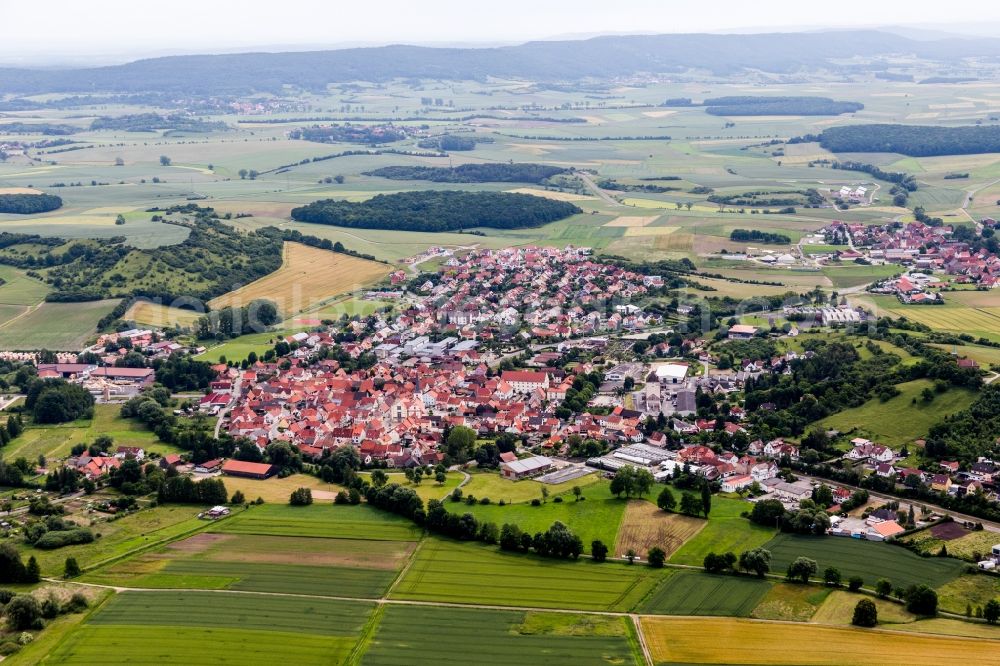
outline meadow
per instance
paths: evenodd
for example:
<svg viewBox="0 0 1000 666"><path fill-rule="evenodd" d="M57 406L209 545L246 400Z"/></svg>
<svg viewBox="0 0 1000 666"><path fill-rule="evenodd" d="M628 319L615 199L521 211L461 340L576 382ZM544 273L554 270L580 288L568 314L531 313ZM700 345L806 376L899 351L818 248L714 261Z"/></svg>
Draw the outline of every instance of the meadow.
<svg viewBox="0 0 1000 666"><path fill-rule="evenodd" d="M403 663L416 666L469 662L472 654L475 662L503 666L564 666L621 664L637 666L642 663L632 639L630 624L626 618L567 614L448 608L424 608L390 605L385 608L374 637L360 662L364 666L393 666Z"/></svg>
<svg viewBox="0 0 1000 666"><path fill-rule="evenodd" d="M748 509L748 505L745 501L718 496L713 497L711 510L707 523L698 533L683 544L669 559L670 563L697 566L702 566L705 556L710 552L721 553L732 552L738 556L741 552L766 544L774 535L774 530L753 523L739 515Z"/></svg>
<svg viewBox="0 0 1000 666"><path fill-rule="evenodd" d="M501 552L494 547L436 539L429 539L422 543L409 567L389 595L393 599L510 606L530 606L540 608L565 608L581 610L630 610L643 599L663 575L663 571L641 566L612 563L597 564L588 560L568 561Z"/></svg>
<svg viewBox="0 0 1000 666"><path fill-rule="evenodd" d="M696 616L700 615L719 616L749 616L775 583L767 580L742 576L718 575L686 570L674 573L663 581L653 593L643 603L641 609L643 613L652 614Z"/></svg>
<svg viewBox="0 0 1000 666"><path fill-rule="evenodd" d="M836 666L847 663L859 666L909 666L915 663L953 664L992 663L1000 642L913 634L789 623L773 623L742 619L724 618L701 619L644 617L640 623L655 662L659 664L683 664L805 666Z"/></svg>
<svg viewBox="0 0 1000 666"><path fill-rule="evenodd" d="M308 507L295 507L289 505L265 504L253 507L244 512L213 525L211 531L232 534L254 534L258 535L399 541L412 541L420 538L421 530L409 520L371 507L365 504L356 506L315 504Z"/></svg>
<svg viewBox="0 0 1000 666"><path fill-rule="evenodd" d="M207 348L205 352L195 357L201 360L210 362L241 361L247 358L251 352L261 357L284 337L303 330L309 330L305 327L277 331L247 334Z"/></svg>
<svg viewBox="0 0 1000 666"><path fill-rule="evenodd" d="M848 409L821 420L818 426L858 436L863 436L896 449L904 445L911 445L915 439L925 436L932 425L949 415L965 409L975 398L975 393L965 389L951 388L943 394L935 393L932 402L924 402L921 396L923 389L933 388L933 382L924 378L897 385L900 394L884 402L875 397L859 407Z"/></svg>
<svg viewBox="0 0 1000 666"><path fill-rule="evenodd" d="M546 484L530 479L515 481L505 479L495 472L473 472L468 483L463 486L463 493L478 498L488 497L493 503L502 500L508 503L528 502L533 499L541 499L541 491L543 487L549 491L550 499L563 494L567 500L572 499L571 492L574 485L582 488L600 481L600 475L596 473L589 474L574 480L558 484Z"/></svg>
<svg viewBox="0 0 1000 666"><path fill-rule="evenodd" d="M285 316L314 308L320 303L342 294L359 290L381 279L391 271L390 267L384 264L312 247L298 243L289 242L284 245L282 265L278 270L258 280L209 301L209 305L215 310L233 306L245 306L255 299L267 299L273 301Z"/></svg>
<svg viewBox="0 0 1000 666"><path fill-rule="evenodd" d="M0 350L22 350L45 349L56 351L76 351L81 349L86 340L95 335L96 325L99 319L110 312L117 303L114 299L74 303L61 303L45 302L33 307L21 316L17 316L0 324Z"/></svg>

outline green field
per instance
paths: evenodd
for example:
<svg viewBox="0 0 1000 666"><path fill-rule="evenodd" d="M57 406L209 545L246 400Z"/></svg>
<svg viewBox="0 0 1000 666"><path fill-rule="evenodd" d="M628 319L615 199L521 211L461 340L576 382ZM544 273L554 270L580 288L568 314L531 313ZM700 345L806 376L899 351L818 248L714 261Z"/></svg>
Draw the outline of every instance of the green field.
<svg viewBox="0 0 1000 666"><path fill-rule="evenodd" d="M470 513L476 516L480 521L493 522L500 526L506 523L517 525L523 530L532 534L545 531L556 521L562 522L579 535L583 542L585 551L589 552L591 542L597 538L610 547L614 544L627 502L610 494L609 482L601 481L582 486L584 500L575 501L572 495L566 495L564 502L553 502L551 496L544 504L536 507L524 502L500 506L497 502L503 497L492 496L492 503L487 505L477 504L471 505L446 501L445 506L449 511L457 514ZM533 482L538 489L544 485ZM474 493L470 488L465 494ZM530 482L520 481L516 485Z"/></svg>
<svg viewBox="0 0 1000 666"><path fill-rule="evenodd" d="M772 581L748 577L710 574L692 571L679 571L663 581L642 606L642 612L650 614L679 615L749 616L773 585Z"/></svg>
<svg viewBox="0 0 1000 666"><path fill-rule="evenodd" d="M568 608L584 610L630 610L645 596L663 574L647 567L610 563L597 564L584 560L574 562L501 552L493 547L430 538L422 544L409 568L389 596L396 599L517 606L525 605L541 608Z"/></svg>
<svg viewBox="0 0 1000 666"><path fill-rule="evenodd" d="M261 357L266 352L271 349L284 337L303 330L307 330L307 326L294 329L260 333L253 333L241 336L217 345L208 347L204 353L197 357L200 360L213 363L220 362L224 359L228 361L243 361L252 352Z"/></svg>
<svg viewBox="0 0 1000 666"><path fill-rule="evenodd" d="M572 500L572 496L566 494L571 492L573 486L578 486L582 488L600 481L600 475L595 473L561 484L546 484L530 479L515 481L504 479L499 473L486 471L477 473L472 473L469 482L462 488L464 495L472 495L479 499L486 497L495 503L503 500L507 503L515 503L526 502L536 498L541 499L541 493L543 486L550 492L550 500L559 494L567 495L563 499Z"/></svg>
<svg viewBox="0 0 1000 666"><path fill-rule="evenodd" d="M27 306L35 305L41 302L49 291L49 287L39 280L29 277L22 271L10 266L0 265L0 278L4 281L0 288L0 304L8 305Z"/></svg>
<svg viewBox="0 0 1000 666"><path fill-rule="evenodd" d="M627 618L448 608L420 608L389 605L385 610L374 638L361 661L362 666L393 666L404 664L415 666L473 662L501 666L572 666L583 665L604 666L608 664L641 665Z"/></svg>
<svg viewBox="0 0 1000 666"><path fill-rule="evenodd" d="M705 556L710 552L721 553L732 552L738 556L741 552L764 544L774 536L774 530L753 523L739 515L751 507L744 501L715 496L712 502L712 509L706 526L673 554L670 558L671 563L695 566L702 566Z"/></svg>
<svg viewBox="0 0 1000 666"><path fill-rule="evenodd" d="M875 397L859 407L848 409L823 419L819 424L823 428L837 430L844 433L856 433L897 449L905 444L911 444L915 439L925 436L932 425L949 415L965 409L975 398L975 393L965 389L951 388L943 394L934 393L934 400L926 404L921 397L922 390L933 387L933 381L920 379L897 385L901 393L885 402Z"/></svg>
<svg viewBox="0 0 1000 666"><path fill-rule="evenodd" d="M829 566L837 567L845 580L853 576L861 576L865 582L865 587L872 588L877 580L883 578L889 579L896 586L906 587L924 582L933 587L938 587L957 577L966 565L960 561L949 558L923 558L903 548L887 544L840 537L814 537L780 533L763 546L772 553L771 570L782 574L795 558L802 556L816 560L820 574Z"/></svg>
<svg viewBox="0 0 1000 666"><path fill-rule="evenodd" d="M422 531L407 519L370 507L366 504L355 506L314 504L308 507L295 507L287 505L267 504L253 507L212 527L213 532L278 536L335 538L350 539L399 541L418 540Z"/></svg>
<svg viewBox="0 0 1000 666"><path fill-rule="evenodd" d="M49 663L70 664L143 664L188 663L267 664L281 659L298 664L326 664L343 662L353 647L373 607L361 602L204 592L127 592L116 595L62 642L49 658Z"/></svg>
<svg viewBox="0 0 1000 666"><path fill-rule="evenodd" d="M47 349L55 351L79 351L88 339L96 336L96 326L99 319L110 312L117 303L114 299L79 303L56 303L44 302L23 315L0 324L0 350L18 350Z"/></svg>

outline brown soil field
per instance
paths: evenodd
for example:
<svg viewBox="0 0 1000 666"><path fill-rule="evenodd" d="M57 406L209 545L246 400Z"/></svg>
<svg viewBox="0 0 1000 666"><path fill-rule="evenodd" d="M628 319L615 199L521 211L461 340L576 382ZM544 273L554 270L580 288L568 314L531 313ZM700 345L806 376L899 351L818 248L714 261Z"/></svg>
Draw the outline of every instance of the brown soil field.
<svg viewBox="0 0 1000 666"><path fill-rule="evenodd" d="M616 554L626 553L630 548L642 556L652 547L658 546L664 550L668 557L689 539L699 532L708 523L700 519L662 511L653 503L641 500L631 500L628 504L618 532L614 550Z"/></svg>

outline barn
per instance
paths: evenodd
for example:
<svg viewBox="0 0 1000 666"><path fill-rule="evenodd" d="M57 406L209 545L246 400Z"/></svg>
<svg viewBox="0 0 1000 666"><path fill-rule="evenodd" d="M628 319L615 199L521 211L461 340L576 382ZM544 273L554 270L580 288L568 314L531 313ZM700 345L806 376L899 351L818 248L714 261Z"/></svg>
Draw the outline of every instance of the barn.
<svg viewBox="0 0 1000 666"><path fill-rule="evenodd" d="M273 465L262 463L247 462L231 459L225 462L222 467L222 471L224 475L256 479L266 479L273 475L277 472L277 468Z"/></svg>

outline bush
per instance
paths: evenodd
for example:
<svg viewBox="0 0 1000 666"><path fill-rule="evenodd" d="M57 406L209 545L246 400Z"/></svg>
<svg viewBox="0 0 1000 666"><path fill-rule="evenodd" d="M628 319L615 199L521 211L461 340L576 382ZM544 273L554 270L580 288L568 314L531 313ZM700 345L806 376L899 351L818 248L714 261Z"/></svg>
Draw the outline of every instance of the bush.
<svg viewBox="0 0 1000 666"><path fill-rule="evenodd" d="M289 503L293 506L307 506L313 504L313 497L310 489L302 487L291 492Z"/></svg>
<svg viewBox="0 0 1000 666"><path fill-rule="evenodd" d="M49 531L39 538L35 543L35 547L45 550L52 550L71 545L90 543L95 540L93 532L88 528L76 528L78 529L67 530Z"/></svg>
<svg viewBox="0 0 1000 666"><path fill-rule="evenodd" d="M875 604L872 600L866 598L858 601L855 607L852 619L852 624L856 626L865 627L874 627L877 623L877 608Z"/></svg>
<svg viewBox="0 0 1000 666"><path fill-rule="evenodd" d="M647 553L647 560L649 565L654 568L662 568L665 562L666 554L662 548L658 547L652 547Z"/></svg>
<svg viewBox="0 0 1000 666"><path fill-rule="evenodd" d="M62 610L63 613L77 613L81 612L89 607L89 602L86 596L82 592L77 592L72 595L69 601L67 601Z"/></svg>
<svg viewBox="0 0 1000 666"><path fill-rule="evenodd" d="M863 587L864 581L862 577L858 576L853 576L849 579L848 588L851 592L857 592Z"/></svg>
<svg viewBox="0 0 1000 666"><path fill-rule="evenodd" d="M607 559L608 548L601 540L594 540L591 544L591 553L593 561L598 563L603 562Z"/></svg>
<svg viewBox="0 0 1000 666"><path fill-rule="evenodd" d="M922 584L917 586L912 586L904 592L903 597L906 603L906 607L908 611L917 615L935 615L937 611L938 599L937 593L926 585Z"/></svg>
<svg viewBox="0 0 1000 666"><path fill-rule="evenodd" d="M5 610L8 624L11 629L19 631L41 628L42 609L37 600L32 595L18 595L8 604Z"/></svg>
<svg viewBox="0 0 1000 666"><path fill-rule="evenodd" d="M64 578L68 579L78 577L81 573L81 569L75 557L67 557L65 562L64 573Z"/></svg>
<svg viewBox="0 0 1000 666"><path fill-rule="evenodd" d="M535 498L531 500L531 506L536 507L542 506L541 505L541 500L537 498Z"/></svg>
<svg viewBox="0 0 1000 666"><path fill-rule="evenodd" d="M0 655L4 656L8 656L14 654L19 651L21 646L17 643L13 641L8 640L0 644Z"/></svg>

